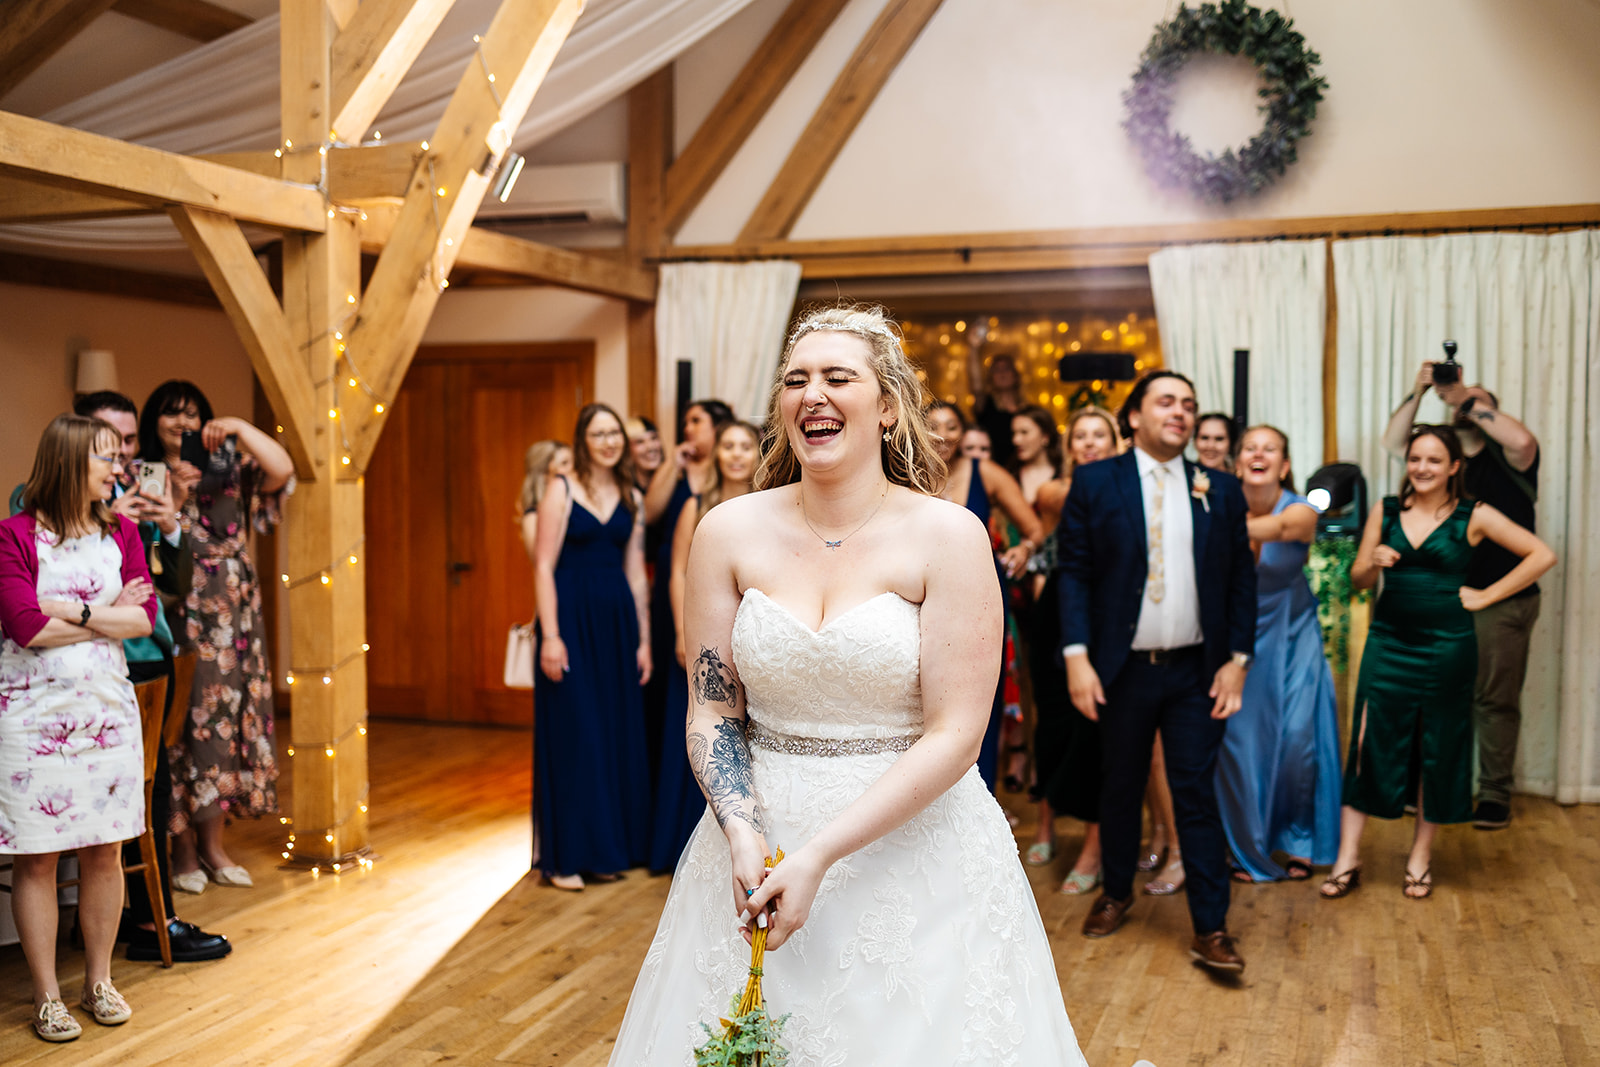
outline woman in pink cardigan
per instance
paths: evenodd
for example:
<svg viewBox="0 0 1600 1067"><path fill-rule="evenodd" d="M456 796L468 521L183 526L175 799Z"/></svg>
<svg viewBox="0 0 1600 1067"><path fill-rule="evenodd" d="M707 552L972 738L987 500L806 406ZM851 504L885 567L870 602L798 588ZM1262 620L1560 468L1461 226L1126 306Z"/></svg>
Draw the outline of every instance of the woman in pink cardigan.
<svg viewBox="0 0 1600 1067"><path fill-rule="evenodd" d="M72 1041L82 1030L61 999L54 965L58 917L56 873L59 854L76 850L80 863L79 918L86 949L85 985L79 1005L103 1026L121 1024L132 1011L110 980L110 961L122 900L120 844L145 829L141 726L121 641L151 633L156 605L136 525L110 511L107 502L120 466L118 434L99 419L62 414L45 428L24 493L26 511L0 523L0 853L13 857L12 909L33 983L35 1031L46 1041Z"/></svg>

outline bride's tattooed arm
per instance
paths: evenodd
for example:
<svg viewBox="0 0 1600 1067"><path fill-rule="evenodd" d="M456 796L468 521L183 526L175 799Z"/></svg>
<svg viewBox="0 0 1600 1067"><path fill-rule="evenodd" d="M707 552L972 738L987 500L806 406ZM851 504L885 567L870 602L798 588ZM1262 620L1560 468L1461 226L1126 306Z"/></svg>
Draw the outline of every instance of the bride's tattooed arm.
<svg viewBox="0 0 1600 1067"><path fill-rule="evenodd" d="M691 668L690 684L692 701L686 725L690 765L720 826L726 827L730 819L739 819L758 832L764 832L764 823L755 800L749 748L746 742L743 693L731 668L723 662L716 648L702 648ZM716 713L713 721L707 712Z"/></svg>

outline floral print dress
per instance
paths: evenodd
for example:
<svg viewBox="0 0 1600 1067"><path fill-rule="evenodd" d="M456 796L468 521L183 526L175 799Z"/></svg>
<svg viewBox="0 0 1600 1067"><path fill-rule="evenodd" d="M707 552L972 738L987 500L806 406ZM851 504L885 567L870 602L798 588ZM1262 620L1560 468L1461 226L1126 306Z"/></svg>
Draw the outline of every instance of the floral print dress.
<svg viewBox="0 0 1600 1067"><path fill-rule="evenodd" d="M173 777L172 834L187 830L195 813L216 804L230 814L256 816L278 811L276 784L279 772L274 749L274 702L262 618L259 580L246 544L250 527L265 534L280 521L281 502L292 490L292 483L272 493L259 492L260 468L248 454L219 451L179 517L195 558L193 587L186 605L187 643L198 655L183 737L169 752Z"/></svg>
<svg viewBox="0 0 1600 1067"><path fill-rule="evenodd" d="M6 636L0 639L0 854L38 855L118 842L137 836L145 827L141 719L120 641L103 637L55 648L25 649ZM38 559L38 597L96 604L112 604L122 591L122 551L116 539L97 533L62 541L37 526L34 535Z"/></svg>

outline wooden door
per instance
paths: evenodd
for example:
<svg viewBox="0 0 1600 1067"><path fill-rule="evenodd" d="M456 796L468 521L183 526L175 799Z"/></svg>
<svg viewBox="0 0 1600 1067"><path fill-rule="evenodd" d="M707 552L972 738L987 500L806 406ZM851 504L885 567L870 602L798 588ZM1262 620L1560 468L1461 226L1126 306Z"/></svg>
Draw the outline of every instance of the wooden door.
<svg viewBox="0 0 1600 1067"><path fill-rule="evenodd" d="M532 568L523 546L516 506L527 445L544 438L569 439L580 407L592 393L594 352L592 342L422 348L408 373L366 476L370 714L435 720L531 726L532 694L503 687L503 660L509 627L534 618Z"/></svg>

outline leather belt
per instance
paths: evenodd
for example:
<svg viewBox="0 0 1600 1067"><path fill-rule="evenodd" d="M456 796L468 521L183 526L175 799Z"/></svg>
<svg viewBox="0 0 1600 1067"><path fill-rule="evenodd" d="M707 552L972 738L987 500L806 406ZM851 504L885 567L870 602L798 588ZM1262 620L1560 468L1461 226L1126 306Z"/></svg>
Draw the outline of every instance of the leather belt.
<svg viewBox="0 0 1600 1067"><path fill-rule="evenodd" d="M1199 644L1170 649L1131 650L1131 656L1152 665L1165 665L1178 656L1184 654L1200 650L1204 647Z"/></svg>

